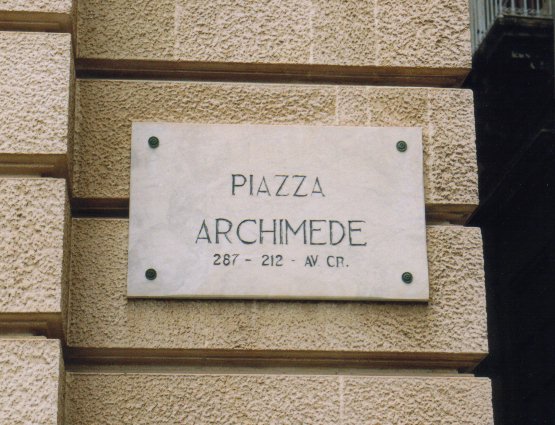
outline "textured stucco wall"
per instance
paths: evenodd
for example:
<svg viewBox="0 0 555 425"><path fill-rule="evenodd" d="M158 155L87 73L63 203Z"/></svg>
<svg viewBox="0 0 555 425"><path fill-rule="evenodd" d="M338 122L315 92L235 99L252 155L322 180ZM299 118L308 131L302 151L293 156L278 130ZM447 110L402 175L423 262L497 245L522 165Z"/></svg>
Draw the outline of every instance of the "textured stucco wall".
<svg viewBox="0 0 555 425"><path fill-rule="evenodd" d="M8 425L62 425L62 408L59 404L62 400L60 396L61 388L64 384L63 365L61 358L60 342L56 340L49 340L37 338L30 339L0 339L0 423Z"/></svg>
<svg viewBox="0 0 555 425"><path fill-rule="evenodd" d="M67 420L73 425L112 424L129 425L202 423L219 424L326 424L349 425L370 424L413 425L418 424L493 425L490 380L473 378L439 378L417 377L249 375L213 375L137 374L67 373L68 396L66 406Z"/></svg>
<svg viewBox="0 0 555 425"><path fill-rule="evenodd" d="M79 80L77 86L76 128L74 158L74 195L81 198L129 198L131 121L151 121L207 123L296 124L321 125L416 126L423 129L426 204L461 204L478 205L473 98L471 91L454 89L363 87L311 85L197 83L93 80Z"/></svg>
<svg viewBox="0 0 555 425"><path fill-rule="evenodd" d="M468 1L464 0L416 0L410 1L384 0L218 0L207 2L192 0L123 0L116 2L101 0L80 0L78 4L78 57L85 58L252 63L313 64L390 67L439 68L471 68L470 38Z"/></svg>
<svg viewBox="0 0 555 425"><path fill-rule="evenodd" d="M71 14L73 0L0 0L0 11L14 11L31 12L56 13Z"/></svg>
<svg viewBox="0 0 555 425"><path fill-rule="evenodd" d="M478 229L449 226L431 226L427 232L430 280L430 303L324 302L134 300L126 299L128 221L120 219L74 219L72 233L72 272L71 279L68 344L75 347L159 348L270 350L317 350L371 352L390 352L487 353L487 342L481 235Z"/></svg>
<svg viewBox="0 0 555 425"><path fill-rule="evenodd" d="M70 34L10 32L0 32L0 106L0 154L66 154L69 136L70 111L70 88L72 79L71 38Z"/></svg>
<svg viewBox="0 0 555 425"><path fill-rule="evenodd" d="M64 281L64 250L65 227L67 223L66 183L64 179L0 178L0 267L2 271L0 275L0 313L61 313L62 286Z"/></svg>

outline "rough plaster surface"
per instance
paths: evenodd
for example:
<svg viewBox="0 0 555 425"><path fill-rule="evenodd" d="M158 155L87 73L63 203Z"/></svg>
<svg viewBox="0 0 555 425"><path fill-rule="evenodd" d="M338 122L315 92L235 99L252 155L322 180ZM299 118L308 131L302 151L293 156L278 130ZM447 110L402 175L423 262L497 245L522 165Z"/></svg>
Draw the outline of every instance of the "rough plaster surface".
<svg viewBox="0 0 555 425"><path fill-rule="evenodd" d="M60 344L58 340L35 339L0 339L0 423L8 425L61 425L62 410L59 406L60 395L63 384L63 370Z"/></svg>
<svg viewBox="0 0 555 425"><path fill-rule="evenodd" d="M64 229L67 222L66 183L64 179L17 179L1 178L0 183L0 264L2 271L0 278L0 313L49 312L61 312L62 287L64 280Z"/></svg>
<svg viewBox="0 0 555 425"><path fill-rule="evenodd" d="M72 8L72 0L0 0L0 11L13 11L36 12L60 13L67 14L71 14Z"/></svg>
<svg viewBox="0 0 555 425"><path fill-rule="evenodd" d="M481 237L479 229L450 226L431 226L427 231L430 280L430 303L330 302L212 301L163 300L130 300L126 299L128 222L121 219L73 219L70 303L68 345L76 347L122 348L238 349L243 350L309 350L404 353L487 353L486 317Z"/></svg>
<svg viewBox="0 0 555 425"><path fill-rule="evenodd" d="M0 154L66 154L67 150L70 118L70 88L72 77L71 52L71 36L67 34L43 33L0 32L0 111Z"/></svg>
<svg viewBox="0 0 555 425"><path fill-rule="evenodd" d="M118 374L67 373L68 396L66 406L67 421L73 425L111 424L132 425L162 424L173 425L188 423L203 424L325 424L356 425L361 424L408 425L437 423L455 425L493 425L489 379L464 378L345 376L207 375Z"/></svg>
<svg viewBox="0 0 555 425"><path fill-rule="evenodd" d="M396 66L417 67L421 66L444 67L470 67L471 56L470 37L470 25L469 2L465 0L413 0L409 1L389 0L378 0L375 12L376 32L378 40L376 47L380 65L385 67Z"/></svg>
<svg viewBox="0 0 555 425"><path fill-rule="evenodd" d="M78 58L253 63L313 64L392 67L442 68L471 68L468 1L418 0L411 2L392 0L218 0L207 2L195 0L121 0L116 3L103 0L80 0L78 6Z"/></svg>
<svg viewBox="0 0 555 425"><path fill-rule="evenodd" d="M74 156L74 195L81 198L129 198L131 121L155 121L170 122L334 125L397 126L417 126L423 128L425 157L425 184L426 202L430 204L478 204L473 97L470 90L450 89L330 86L320 85L241 84L90 80L79 80L77 86L76 126Z"/></svg>

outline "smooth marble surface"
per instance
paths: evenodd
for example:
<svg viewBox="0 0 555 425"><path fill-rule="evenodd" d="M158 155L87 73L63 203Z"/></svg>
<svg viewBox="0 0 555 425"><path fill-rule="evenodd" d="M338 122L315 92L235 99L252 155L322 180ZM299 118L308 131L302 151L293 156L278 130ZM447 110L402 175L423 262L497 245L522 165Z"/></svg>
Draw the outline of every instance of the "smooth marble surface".
<svg viewBox="0 0 555 425"><path fill-rule="evenodd" d="M132 297L387 300L428 300L428 279L425 228L421 130L417 128L376 128L354 127L133 123L132 138L128 296ZM147 269L156 269L156 279L150 280L144 276ZM160 140L157 148L150 147L148 141L153 135ZM401 277L406 272L412 273L412 283L405 283ZM406 142L407 150L401 153L396 146L401 140Z"/></svg>

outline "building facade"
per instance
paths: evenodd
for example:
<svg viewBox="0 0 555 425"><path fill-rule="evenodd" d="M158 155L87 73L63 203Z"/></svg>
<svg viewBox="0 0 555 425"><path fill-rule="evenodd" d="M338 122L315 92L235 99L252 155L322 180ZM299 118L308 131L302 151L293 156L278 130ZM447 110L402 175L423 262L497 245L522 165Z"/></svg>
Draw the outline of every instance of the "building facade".
<svg viewBox="0 0 555 425"><path fill-rule="evenodd" d="M473 94L460 88L471 68L471 39L468 1L312 0L157 0L0 0L0 235L0 376L0 423L5 424L162 424L205 423L248 424L493 424L490 380L473 376L473 370L488 353L483 255L480 229L463 226L478 204ZM358 301L190 300L129 299L126 294L131 124L138 121L214 124L263 124L331 126L416 127L422 128L430 299L427 303Z"/></svg>

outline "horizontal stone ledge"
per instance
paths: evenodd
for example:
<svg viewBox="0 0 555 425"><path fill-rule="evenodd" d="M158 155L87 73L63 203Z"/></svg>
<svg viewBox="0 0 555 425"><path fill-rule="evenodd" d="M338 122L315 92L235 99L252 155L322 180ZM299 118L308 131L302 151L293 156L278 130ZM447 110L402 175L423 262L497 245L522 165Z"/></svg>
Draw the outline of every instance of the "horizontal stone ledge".
<svg viewBox="0 0 555 425"><path fill-rule="evenodd" d="M62 313L65 293L64 285L67 278L69 214L66 192L66 183L65 179L15 178L0 178L0 221L2 225L2 238L0 238L0 267L2 271L2 278L0 282L0 323L6 314L6 321L20 321L18 317L10 319L9 314L21 315L22 322L34 322L27 315L38 314L37 320L41 321L41 315L48 315L50 322L53 314L57 318Z"/></svg>
<svg viewBox="0 0 555 425"><path fill-rule="evenodd" d="M34 173L44 161L44 165L54 165L59 172L63 173L67 165L72 136L73 96L74 80L72 62L71 35L67 34L16 32L0 32L0 104L4 105L0 113L0 163L9 165L17 171L17 164L21 163L23 172L28 164L35 164Z"/></svg>
<svg viewBox="0 0 555 425"><path fill-rule="evenodd" d="M430 285L430 303L237 301L163 300L127 299L127 263L128 221L123 219L73 219L70 304L67 343L71 349L80 350L93 349L222 350L242 352L249 351L287 351L346 352L394 358L402 357L408 365L412 353L418 360L425 353L451 359L451 367L469 367L469 359L476 364L488 353L481 235L479 229L450 226L430 226L427 232Z"/></svg>
<svg viewBox="0 0 555 425"><path fill-rule="evenodd" d="M122 425L204 423L249 424L260 423L307 423L352 425L366 423L407 425L433 423L476 425L493 425L491 401L491 385L488 379L467 377L433 377L264 375L228 375L133 373L90 373L68 372L66 376L67 393L66 406L67 422L76 425L90 425L100 423L117 423Z"/></svg>
<svg viewBox="0 0 555 425"><path fill-rule="evenodd" d="M65 32L70 32L73 12L73 0L0 0L0 30Z"/></svg>
<svg viewBox="0 0 555 425"><path fill-rule="evenodd" d="M76 62L77 77L81 78L158 79L195 80L202 81L260 83L309 83L385 85L394 86L443 87L448 88L461 87L468 74L468 68L416 68L365 66L281 64L219 63L211 62L178 62L143 60L115 60L78 58Z"/></svg>
<svg viewBox="0 0 555 425"><path fill-rule="evenodd" d="M37 338L27 338L25 339L0 339L0 402L0 418L3 424L18 425L36 424L47 425L62 425L63 398L62 400L64 379L63 364L60 341Z"/></svg>
<svg viewBox="0 0 555 425"><path fill-rule="evenodd" d="M38 31L61 32L71 32L72 28L73 4L73 0L0 0L0 30L5 31Z"/></svg>
<svg viewBox="0 0 555 425"><path fill-rule="evenodd" d="M67 176L68 156L66 153L51 154L13 154L0 154L0 175L9 176L16 176L53 177L62 178Z"/></svg>
<svg viewBox="0 0 555 425"><path fill-rule="evenodd" d="M466 1L417 0L410 3L387 0L298 0L263 1L221 0L214 2L200 2L192 0L174 0L148 1L123 0L114 5L103 0L84 0L78 2L78 58L91 59L183 62L365 66L418 69L451 68L470 70L471 62L469 7Z"/></svg>
<svg viewBox="0 0 555 425"><path fill-rule="evenodd" d="M45 12L30 10L9 10L1 9L4 6L0 3L0 31L57 32L72 32L72 20L71 11L65 12Z"/></svg>
<svg viewBox="0 0 555 425"><path fill-rule="evenodd" d="M171 82L118 80L78 80L73 185L73 197L87 199L124 199L129 197L130 150L132 121L156 121L167 122L332 125L377 126L414 126L422 128L424 141L424 178L426 202L437 208L450 205L453 213L457 205L463 207L457 212L465 216L478 204L473 98L471 91L455 89L405 88L352 86Z"/></svg>
<svg viewBox="0 0 555 425"><path fill-rule="evenodd" d="M151 366L200 367L293 368L299 369L310 368L364 369L377 368L381 370L402 369L437 369L471 371L484 357L484 352L459 354L445 353L398 353L376 352L330 351L241 350L235 349L222 350L149 348L145 349L129 348L80 348L68 347L65 352L66 362L74 366L87 365Z"/></svg>
<svg viewBox="0 0 555 425"><path fill-rule="evenodd" d="M15 334L13 333L45 336L49 338L58 339L63 339L62 322L62 316L61 312L55 313L38 313L34 312L26 313L10 313L0 312L0 333Z"/></svg>

